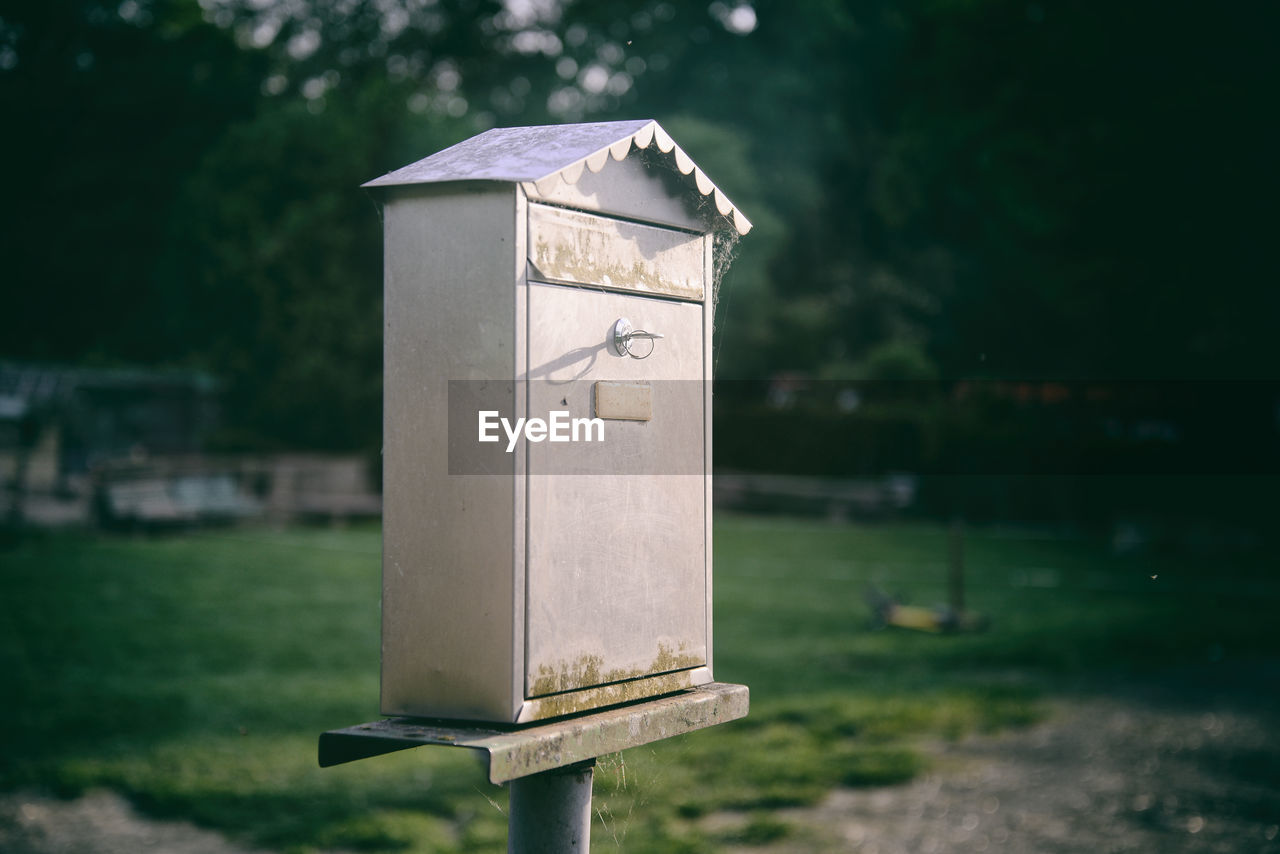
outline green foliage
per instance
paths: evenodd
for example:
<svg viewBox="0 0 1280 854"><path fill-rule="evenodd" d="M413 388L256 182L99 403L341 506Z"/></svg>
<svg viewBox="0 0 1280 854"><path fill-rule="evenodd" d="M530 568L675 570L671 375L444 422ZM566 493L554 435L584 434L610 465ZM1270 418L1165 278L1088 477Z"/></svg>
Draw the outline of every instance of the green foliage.
<svg viewBox="0 0 1280 854"><path fill-rule="evenodd" d="M938 279L942 322L931 326L931 348L946 374L1186 377L1255 375L1261 331L1253 312L1275 299L1255 286L1275 264L1250 247L1260 212L1248 184L1256 180L1273 187L1277 173L1264 165L1255 129L1262 57L1258 33L1275 25L1274 9L1257 6L1239 15L1203 16L1187 8L1152 3L1056 6L990 0L986 2L931 4L914 17L896 85L901 97L886 151L892 176L874 198L885 223L920 249L931 243L947 250L947 280ZM1187 64L1184 50L1192 43L1207 51L1205 63Z"/></svg>
<svg viewBox="0 0 1280 854"><path fill-rule="evenodd" d="M379 315L378 213L357 184L493 125L657 116L756 224L721 290L717 366L724 377L755 377L790 369L828 377L870 373L1185 377L1270 376L1268 319L1279 314L1263 204L1275 194L1274 127L1265 119L1272 6L1208 15L1151 3L1054 7L1003 0L901 4L881 0L688 4L660 0L509 4L486 0L401 4L339 1L68 0L8 7L0 18L0 107L15 120L0 142L11 176L0 246L10 287L0 322L0 354L10 358L193 365L229 381L227 446L377 447Z"/></svg>
<svg viewBox="0 0 1280 854"><path fill-rule="evenodd" d="M927 355L916 342L900 339L892 339L882 343L870 350L865 358L861 373L867 379L874 382L928 382L937 380L937 370Z"/></svg>
<svg viewBox="0 0 1280 854"><path fill-rule="evenodd" d="M0 110L12 120L0 138L0 153L9 174L0 238L5 263L6 310L0 313L0 346L8 358L174 361L182 356L165 329L165 307L187 284L181 279L156 280L157 262L183 181L198 168L203 151L230 125L256 113L263 65L259 56L239 49L225 32L203 22L193 2L148 3L148 25L123 20L117 12L118 3L71 0L57 3L8 4L0 16L0 38L7 60L0 63Z"/></svg>
<svg viewBox="0 0 1280 854"><path fill-rule="evenodd" d="M394 90L372 87L345 100L341 93L330 97L330 108L317 115L298 101L230 129L207 155L201 169L188 183L165 256L166 270L191 284L168 315L229 381L228 407L254 443L290 443L312 447L375 448L381 422L381 288L377 272L381 257L381 234L375 204L358 186L377 173L396 143L393 135L369 131L381 126ZM412 131L421 144L442 146L459 134L449 121L415 122Z"/></svg>

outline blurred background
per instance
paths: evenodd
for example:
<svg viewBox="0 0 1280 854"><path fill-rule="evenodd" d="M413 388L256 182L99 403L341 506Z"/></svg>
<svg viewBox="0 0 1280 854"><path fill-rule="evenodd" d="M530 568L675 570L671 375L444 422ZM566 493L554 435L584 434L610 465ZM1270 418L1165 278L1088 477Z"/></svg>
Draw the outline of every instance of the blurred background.
<svg viewBox="0 0 1280 854"><path fill-rule="evenodd" d="M1275 6L1271 4L778 0L3 0L0 5L0 162L8 163L0 225L0 662L18 688L1 712L0 843L37 846L25 829L65 798L106 789L149 815L187 819L272 849L500 850L501 814L472 770L389 757L321 777L307 765L315 732L375 717L381 405L381 221L363 182L491 127L654 117L755 223L720 285L716 327L717 676L755 688L752 722L653 750L600 785L599 845L628 850L896 850L832 792L903 781L943 781L947 742L1073 720L1169 734L1101 799L1025 807L1068 828L1058 837L1034 822L987 828L1011 809L943 810L932 851L1025 842L1024 850L1082 850L1100 815L1137 835L1115 850L1277 850L1280 772L1257 699L1276 696L1280 439L1276 227ZM986 626L941 637L895 625L899 605L934 605L945 628ZM1162 761L1185 763L1185 791L1160 791ZM899 841L904 850L930 850L922 836Z"/></svg>
<svg viewBox="0 0 1280 854"><path fill-rule="evenodd" d="M170 481L184 475L187 515L374 511L380 438L380 221L362 182L493 126L656 117L757 224L722 284L717 322L720 469L850 477L904 475L1193 475L1203 478L1169 503L1167 491L988 483L970 513L1143 526L1143 536L1164 536L1155 517L1189 501L1228 529L1270 492L1237 475L1275 475L1280 402L1272 329L1280 310L1272 236L1278 133L1268 101L1276 75L1266 45L1276 17L1265 3L1210 15L1167 4L914 3L430 2L167 0L7 3L0 18L0 97L9 120L0 148L11 172L2 229L6 310L0 315L0 442L9 516L85 515L97 478L99 515L129 516L142 462ZM947 514L958 499L927 484L911 501Z"/></svg>

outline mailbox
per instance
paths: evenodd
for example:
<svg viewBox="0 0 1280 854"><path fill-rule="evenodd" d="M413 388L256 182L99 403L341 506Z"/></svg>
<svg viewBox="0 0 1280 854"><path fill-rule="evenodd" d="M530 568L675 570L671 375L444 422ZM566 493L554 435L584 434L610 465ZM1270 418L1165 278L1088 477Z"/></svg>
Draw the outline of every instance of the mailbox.
<svg viewBox="0 0 1280 854"><path fill-rule="evenodd" d="M384 714L517 723L574 713L711 682L711 349L716 236L746 234L751 224L657 124L648 120L492 130L365 184L380 194L385 234L384 479L381 707ZM559 428L564 442L542 441Z"/></svg>

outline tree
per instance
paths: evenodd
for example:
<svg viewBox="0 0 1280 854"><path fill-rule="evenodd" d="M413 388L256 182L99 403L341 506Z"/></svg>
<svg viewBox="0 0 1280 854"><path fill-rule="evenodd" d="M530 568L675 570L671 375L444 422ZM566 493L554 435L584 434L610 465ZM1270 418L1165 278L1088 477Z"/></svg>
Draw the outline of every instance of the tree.
<svg viewBox="0 0 1280 854"><path fill-rule="evenodd" d="M171 340L157 333L155 262L180 186L225 125L254 114L262 69L258 56L239 50L225 32L201 20L197 6L175 0L146 4L64 0L5 7L0 17L0 108L11 120L0 140L0 153L9 170L8 200L0 233L5 261L7 309L0 313L0 336L6 356L66 360L161 360L172 357Z"/></svg>

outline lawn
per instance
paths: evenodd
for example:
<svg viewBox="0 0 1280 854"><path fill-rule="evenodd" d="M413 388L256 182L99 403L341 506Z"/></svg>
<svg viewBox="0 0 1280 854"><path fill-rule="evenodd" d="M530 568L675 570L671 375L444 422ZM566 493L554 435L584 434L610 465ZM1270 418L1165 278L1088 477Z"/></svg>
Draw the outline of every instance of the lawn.
<svg viewBox="0 0 1280 854"><path fill-rule="evenodd" d="M505 791L487 784L481 765L465 751L422 748L321 771L314 762L319 731L377 718L379 530L365 529L226 530L159 538L32 535L0 544L0 668L9 683L0 712L0 789L34 788L71 796L95 787L115 788L148 814L187 818L250 843L283 850L505 851ZM707 851L804 832L772 817L774 807L813 803L834 787L902 782L928 766L929 743L1031 722L1044 712L1040 699L1055 691L1179 665L1280 652L1280 634L1269 629L1277 593L1264 560L1113 554L1105 543L980 529L966 532L967 602L992 618L984 634L937 636L873 628L863 594L872 584L921 605L945 599L946 529L926 524L851 525L776 518L726 517L716 524L716 678L752 686L749 719L605 758L597 769L594 844L599 851ZM726 812L738 821L704 820Z"/></svg>

